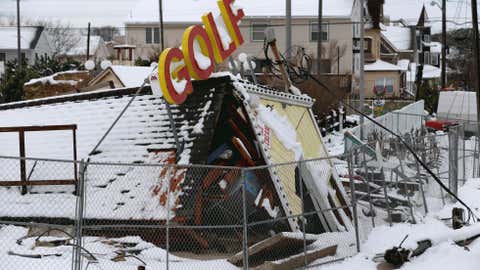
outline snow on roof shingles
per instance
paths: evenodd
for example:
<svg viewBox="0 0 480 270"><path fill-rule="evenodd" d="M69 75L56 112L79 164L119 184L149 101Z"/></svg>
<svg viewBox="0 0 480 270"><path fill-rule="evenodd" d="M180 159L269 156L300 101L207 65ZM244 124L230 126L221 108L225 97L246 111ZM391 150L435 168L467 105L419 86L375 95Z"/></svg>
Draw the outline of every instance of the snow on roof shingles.
<svg viewBox="0 0 480 270"><path fill-rule="evenodd" d="M401 67L381 60L377 60L376 62L370 64L366 64L365 67L365 71L401 71L402 69Z"/></svg>
<svg viewBox="0 0 480 270"><path fill-rule="evenodd" d="M409 50L411 47L411 31L410 29L406 27L396 26L385 26L384 31L382 31L383 36L393 45L395 46L395 48L401 51Z"/></svg>
<svg viewBox="0 0 480 270"><path fill-rule="evenodd" d="M14 105L19 108L3 109L0 105L0 126L47 125L77 124L77 139L78 159L90 158L92 162L118 162L133 164L129 166L102 166L93 164L89 166L86 183L87 205L85 217L91 219L164 219L167 213L166 208L152 192L152 187L162 185L165 177L160 166L152 167L145 167L133 165L137 163L171 164L171 149L175 149L175 142L163 98L150 95L141 95L137 97L95 154L88 156L90 152L132 96L118 93L115 89L110 96L105 97L105 91L98 92L104 97L94 98L81 98L92 93L68 96L71 100L56 103L50 99L46 99L48 104L31 106L19 104ZM0 216L23 217L74 218L76 196L68 192L61 194L29 194L21 196L19 190L1 187L0 194L6 203L0 205ZM201 155L199 147L195 148L193 141L206 136L202 134L193 134L193 130L200 121L205 123L205 133L210 133L206 129L211 129L211 123L216 117L214 111L215 106L208 106L216 96L217 90L208 88L193 93L183 106L171 106L180 141L184 143L184 150L180 156L180 161L183 165L191 162L191 153L195 149L195 155ZM71 131L37 132L27 134L26 147L28 157L67 159L72 159L72 138ZM73 166L69 163L60 163L38 162L30 180L73 179ZM0 156L18 156L18 134L0 134L1 147ZM19 179L18 160L0 159L1 166L0 175L1 180ZM149 153L148 149L164 149L165 152ZM27 172L32 168L33 162L27 162ZM175 172L179 178L185 171L179 170ZM202 140L201 145L207 150L208 144ZM181 190L174 195L178 197L182 194Z"/></svg>
<svg viewBox="0 0 480 270"><path fill-rule="evenodd" d="M10 50L17 49L17 27L0 27L0 50ZM37 36L37 31L39 31L39 27L21 27L21 47L25 50L32 49L31 45L32 46Z"/></svg>
<svg viewBox="0 0 480 270"><path fill-rule="evenodd" d="M146 78L152 73L153 69L152 67L129 66L112 65L110 68L121 81L125 87L140 87Z"/></svg>
<svg viewBox="0 0 480 270"><path fill-rule="evenodd" d="M211 0L203 0L199 1L191 0L179 0L175 1L164 1L164 22L199 22L203 14L210 11L215 12L218 10L217 1ZM246 17L285 17L285 1L281 0L257 1L259 0L236 0L235 5L244 9ZM127 22L133 23L158 22L158 1L154 0L140 0L136 6L130 13ZM352 0L324 0L323 5L323 16L328 17L350 17L354 1ZM318 14L318 0L296 0L292 2L292 17L316 17Z"/></svg>

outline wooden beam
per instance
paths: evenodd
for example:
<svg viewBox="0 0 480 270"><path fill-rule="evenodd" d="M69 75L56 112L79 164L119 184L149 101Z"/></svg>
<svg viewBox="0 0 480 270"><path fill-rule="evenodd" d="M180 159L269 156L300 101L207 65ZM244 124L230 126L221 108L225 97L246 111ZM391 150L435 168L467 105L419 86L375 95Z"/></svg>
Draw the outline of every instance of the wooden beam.
<svg viewBox="0 0 480 270"><path fill-rule="evenodd" d="M22 186L21 191L22 195L25 195L27 192L27 188L26 181L27 183L26 169L25 150L25 135L24 131L20 131L19 134L19 154L21 158L20 161L20 173Z"/></svg>
<svg viewBox="0 0 480 270"><path fill-rule="evenodd" d="M246 163L247 161L248 166L252 167L256 165L251 155L248 151L244 146L242 142L239 138L235 137L234 136L231 140L236 149L238 150L242 158Z"/></svg>
<svg viewBox="0 0 480 270"><path fill-rule="evenodd" d="M77 182L74 180L32 180L30 181L0 181L0 186L4 187L13 186L21 186L26 188L26 186L39 186L60 185L76 185Z"/></svg>
<svg viewBox="0 0 480 270"><path fill-rule="evenodd" d="M247 137L240 129L231 118L230 120L229 118L228 122L230 126L233 130L234 131L236 136L238 136L240 140L247 149L252 158L254 162L260 160L260 158L258 154L257 155L257 151L255 148L251 143L251 139L250 141Z"/></svg>
<svg viewBox="0 0 480 270"><path fill-rule="evenodd" d="M0 132L21 132L46 131L67 130L75 130L77 129L77 125L52 125L50 126L30 126L10 127L0 127Z"/></svg>

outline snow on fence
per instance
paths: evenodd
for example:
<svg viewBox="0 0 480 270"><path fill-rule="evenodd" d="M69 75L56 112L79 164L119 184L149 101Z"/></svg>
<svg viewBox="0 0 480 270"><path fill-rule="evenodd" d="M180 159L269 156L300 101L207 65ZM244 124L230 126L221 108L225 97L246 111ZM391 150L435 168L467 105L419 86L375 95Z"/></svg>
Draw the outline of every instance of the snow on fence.
<svg viewBox="0 0 480 270"><path fill-rule="evenodd" d="M409 105L408 105L403 108L386 114L375 118L375 120L391 130L397 133L403 134L412 130L420 128L423 124L424 105L424 101L421 100ZM367 136L375 131L381 133L387 133L383 129L374 123L369 120L365 118L365 122L363 124L364 136ZM351 133L360 139L360 126L351 129Z"/></svg>

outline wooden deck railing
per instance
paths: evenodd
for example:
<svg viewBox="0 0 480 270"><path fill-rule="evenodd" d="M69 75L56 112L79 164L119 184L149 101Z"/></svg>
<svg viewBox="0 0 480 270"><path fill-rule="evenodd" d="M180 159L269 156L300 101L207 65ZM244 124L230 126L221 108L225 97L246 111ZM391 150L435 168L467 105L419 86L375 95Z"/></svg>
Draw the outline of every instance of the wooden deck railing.
<svg viewBox="0 0 480 270"><path fill-rule="evenodd" d="M77 161L77 154L76 135L77 125L51 125L49 126L32 126L10 127L0 127L0 133L11 133L15 132L19 134L19 146L20 168L20 181L15 180L11 181L0 181L0 186L21 186L21 191L23 195L27 193L27 186L35 186L58 185L77 185L78 176L77 175L77 163L73 162L74 170L74 179L60 180L38 180L30 181L27 179L26 164L25 132L59 131L62 130L71 130L73 137L73 160Z"/></svg>

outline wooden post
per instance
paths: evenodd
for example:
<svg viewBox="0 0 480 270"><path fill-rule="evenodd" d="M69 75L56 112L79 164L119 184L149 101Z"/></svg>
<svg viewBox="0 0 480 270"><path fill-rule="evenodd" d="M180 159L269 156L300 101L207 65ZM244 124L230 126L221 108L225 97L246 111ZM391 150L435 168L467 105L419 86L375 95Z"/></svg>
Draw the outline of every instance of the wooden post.
<svg viewBox="0 0 480 270"><path fill-rule="evenodd" d="M90 57L90 42L91 28L91 24L89 21L88 25L87 40L87 53L86 51L87 55L86 54L87 61L88 61Z"/></svg>
<svg viewBox="0 0 480 270"><path fill-rule="evenodd" d="M21 159L20 160L20 170L21 180L23 184L21 190L22 195L25 195L27 192L27 182L26 169L25 150L25 134L24 130L20 130L19 133L19 154Z"/></svg>
<svg viewBox="0 0 480 270"><path fill-rule="evenodd" d="M285 87L285 92L289 93L288 92L290 91L291 83L286 70L283 62L277 47L276 44L276 40L275 40L270 43L270 44L272 51L274 55L275 59L279 66L280 72L284 81Z"/></svg>
<svg viewBox="0 0 480 270"><path fill-rule="evenodd" d="M74 168L74 179L76 184L75 185L75 194L77 193L78 183L78 173L77 168L78 170L77 157L77 151L76 130L76 126L72 129L73 137L73 150Z"/></svg>

